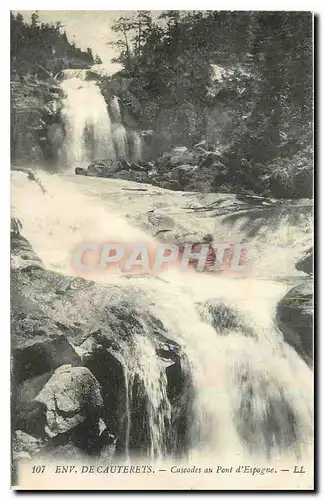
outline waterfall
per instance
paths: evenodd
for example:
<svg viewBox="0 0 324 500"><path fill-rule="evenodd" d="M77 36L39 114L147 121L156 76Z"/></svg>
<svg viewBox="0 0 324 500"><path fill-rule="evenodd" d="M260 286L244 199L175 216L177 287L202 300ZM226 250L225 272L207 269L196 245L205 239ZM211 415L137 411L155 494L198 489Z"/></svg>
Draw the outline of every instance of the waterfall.
<svg viewBox="0 0 324 500"><path fill-rule="evenodd" d="M143 319L142 335L134 335L132 344L124 347L121 353L124 365L127 397L126 410L127 425L126 440L127 453L131 450L132 408L138 394L134 393L135 385L146 397L148 455L153 459L168 455L167 442L170 438L171 410L164 367L151 340L149 327L144 325L147 310L160 321L171 339L180 345L189 364L193 387L192 416L189 428L190 454L193 460L213 457L219 464L227 460L246 462L251 456L257 460L278 460L285 456L293 461L309 458L312 454L313 432L313 372L287 343L272 322L276 305L285 292L287 284L248 278L239 280L194 274L179 275L174 271L163 275L164 280L143 277L128 281L117 275L88 276L99 280L120 284L125 292L134 298L136 309ZM67 179L41 174L47 193L43 194L37 185L18 172L14 183L12 197L16 215L21 219L24 233L47 268L69 276L75 272L71 267L70 253L73 246L82 241L103 241L112 238L139 241L150 238L143 232L105 208L100 202L82 193Z"/></svg>
<svg viewBox="0 0 324 500"><path fill-rule="evenodd" d="M281 334L274 326L272 320L275 305L281 294L278 284L267 283L267 297L264 293L264 283L256 284L252 293L251 283L236 282L226 279L210 279L201 276L196 282L189 278L184 282L175 276L169 287L161 284L145 284L149 296L154 303L152 311L160 317L168 330L174 332L174 337L182 346L190 361L196 396L194 404L196 445L192 450L192 457L217 456L230 459L234 456L246 457L249 451L254 456L278 457L281 453L299 457L308 451L311 440L313 424L312 415L312 373L291 347L284 343ZM211 296L216 302L215 313L220 312L218 325L199 312L199 308L205 310L205 304ZM237 312L242 319L237 329L231 317Z"/></svg>
<svg viewBox="0 0 324 500"><path fill-rule="evenodd" d="M70 167L86 167L91 161L106 159L114 160L119 159L130 159L138 162L141 158L141 144L140 135L135 131L128 131L122 122L122 116L118 98L114 96L110 99L108 107L96 81L87 79L87 70L63 70L63 78L60 85L64 96L62 103L61 117L65 131L65 137L58 153L59 162Z"/></svg>
<svg viewBox="0 0 324 500"><path fill-rule="evenodd" d="M138 335L134 335L134 342L132 350L126 349L123 354L124 362L126 366L127 390L127 402L126 407L132 407L133 399L136 395L138 399L144 395L148 396L146 400L146 406L148 433L147 439L149 444L148 451L148 455L151 460L155 458L160 458L166 455L168 433L170 433L171 417L171 406L167 396L167 379L163 362L156 355L154 346L148 337ZM131 420L127 425L126 446L127 454L129 454L131 424ZM137 377L137 385L140 389L139 393L134 395L135 383Z"/></svg>
<svg viewBox="0 0 324 500"><path fill-rule="evenodd" d="M110 115L115 122L120 123L121 123L122 119L121 116L121 112L119 102L119 98L118 100L117 96L113 96L110 101L109 105L110 111Z"/></svg>
<svg viewBox="0 0 324 500"><path fill-rule="evenodd" d="M130 149L131 151L132 161L136 163L141 159L142 155L142 147L141 138L138 132L134 130L131 130L129 134Z"/></svg>
<svg viewBox="0 0 324 500"><path fill-rule="evenodd" d="M129 158L129 151L128 144L127 133L124 126L120 123L117 123L113 125L113 135L116 154L119 159L125 159Z"/></svg>
<svg viewBox="0 0 324 500"><path fill-rule="evenodd" d="M122 117L118 96L114 96L110 99L109 108L109 113L113 121L113 137L116 154L118 159L126 159L130 157L129 152L127 131L126 130L122 123Z"/></svg>
<svg viewBox="0 0 324 500"><path fill-rule="evenodd" d="M67 73L61 83L61 88L65 96L62 103L63 107L61 113L62 118L65 128L65 139L60 152L60 157L63 162L74 168L78 166L84 167L90 161L96 159L109 158L113 160L116 158L112 136L112 130L110 116L109 116L104 98L97 84L93 81L86 80L79 69L76 74L70 72Z"/></svg>

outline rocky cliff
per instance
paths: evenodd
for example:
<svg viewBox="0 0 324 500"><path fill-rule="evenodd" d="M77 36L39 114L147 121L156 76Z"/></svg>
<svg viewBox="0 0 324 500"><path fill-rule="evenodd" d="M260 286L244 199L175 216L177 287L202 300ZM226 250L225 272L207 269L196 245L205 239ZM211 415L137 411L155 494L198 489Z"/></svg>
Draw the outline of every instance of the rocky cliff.
<svg viewBox="0 0 324 500"><path fill-rule="evenodd" d="M186 358L179 345L168 338L168 333L159 320L150 314L138 309L129 288L92 282L81 278L65 277L46 270L26 239L19 234L19 223L15 220L12 225L11 242L12 254L11 293L12 315L12 417L14 458L48 454L75 458L94 456L107 458L116 454L134 454L149 455L152 445L149 429L150 409L143 372L131 357L136 354L136 344L143 339L148 343L165 378L166 398L171 410L169 426L160 444L162 453L184 453L187 444L186 437L190 416L190 378L188 374ZM130 367L132 384L130 388L126 372Z"/></svg>

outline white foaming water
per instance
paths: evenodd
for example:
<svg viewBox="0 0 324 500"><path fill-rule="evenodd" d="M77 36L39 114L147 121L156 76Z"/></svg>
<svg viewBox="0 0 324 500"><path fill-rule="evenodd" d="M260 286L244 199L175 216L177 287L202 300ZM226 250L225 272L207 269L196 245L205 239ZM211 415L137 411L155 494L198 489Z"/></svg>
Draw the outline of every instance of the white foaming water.
<svg viewBox="0 0 324 500"><path fill-rule="evenodd" d="M152 311L161 318L168 331L173 333L173 339L180 343L190 360L197 397L195 401L195 425L192 432L198 433L197 446L191 451L194 459L205 456L217 456L223 459L248 458L247 451L237 431L244 413L238 414L245 397L251 408L245 418L250 420L255 434L254 438L261 448L266 449L267 432L271 433L270 424L281 427L281 434L297 434L297 442L289 445L286 456L299 457L310 452L312 443L312 394L313 380L311 371L290 346L283 342L282 334L273 326L272 315L276 302L282 293L282 286L266 282L252 283L248 280L209 279L204 277L189 278L184 283L175 277L170 285L143 283L153 304ZM245 336L244 328L239 332L229 327L225 334L202 321L194 305L211 297L233 310L237 310L244 320L246 327L254 332L254 337ZM279 458L284 452L274 438L272 458ZM296 424L295 430L286 414L280 414L288 408L292 410Z"/></svg>
<svg viewBox="0 0 324 500"><path fill-rule="evenodd" d="M117 158L122 159L126 159L129 157L129 153L127 133L125 127L120 123L115 123L113 126L113 134L114 144L116 152Z"/></svg>
<svg viewBox="0 0 324 500"><path fill-rule="evenodd" d="M75 274L72 257L77 245L84 243L111 243L115 242L127 244L136 241L154 242L152 238L139 229L132 227L125 219L107 211L101 204L93 199L89 200L86 196L78 192L71 183L67 182L57 175L49 175L41 172L38 176L46 187L47 193L43 196L39 187L36 183L26 181L26 175L19 176L13 186L14 210L23 222L26 236L40 257L48 268L66 275ZM94 279L98 276L94 273L87 276ZM104 279L103 272L98 278Z"/></svg>
<svg viewBox="0 0 324 500"><path fill-rule="evenodd" d="M108 107L96 81L87 80L87 72L83 70L66 70L62 72L64 77L60 85L65 97L62 101L61 117L65 128L65 138L58 154L60 162L72 168L88 166L89 161L107 159L115 160L128 158L136 162L141 159L141 139L139 134L134 130L128 132L122 123L122 116L119 101L116 95L112 97Z"/></svg>
<svg viewBox="0 0 324 500"><path fill-rule="evenodd" d="M125 343L120 346L120 352L114 352L114 356L119 360L124 369L126 422L125 437L125 458L130 461L131 434L132 428L132 408L135 402L134 399L147 395L146 401L146 409L148 432L147 439L149 443L148 455L151 460L160 459L166 456L167 444L171 429L171 406L167 396L167 379L165 369L165 363L156 354L154 346L149 337L151 332L145 331L145 325L143 325L146 336L135 334L131 345ZM140 388L141 394L134 394L134 390Z"/></svg>
<svg viewBox="0 0 324 500"><path fill-rule="evenodd" d="M193 423L191 428L192 458L213 457L220 463L225 460L247 460L250 456L275 459L286 456L294 460L310 458L313 436L313 379L311 370L283 340L282 335L273 324L275 306L286 290L286 285L250 279L241 280L193 274L181 275L175 272L162 275L164 281L142 278L127 281L107 275L98 277L102 281L117 280L134 293L134 297L161 320L170 337L181 345L189 360L195 392ZM70 262L70 250L81 241L114 240L136 241L150 238L144 233L132 227L122 218L118 217L78 192L72 185L56 176L41 174L48 194L43 195L37 185L26 180L26 176L18 175L13 186L13 202L16 214L22 221L24 234L29 240L47 268L66 274L73 274ZM168 421L170 409L166 393L166 378L152 344L143 333L136 341L136 351L130 356L123 352L124 361L127 366L127 386L129 399L135 372L139 377L149 399L150 456L159 457L163 452L164 422ZM214 299L218 305L223 305L240 316L242 325L239 330L231 325L222 330L221 325L212 325L212 316L205 315L203 321L197 310L197 303L203 304L209 299Z"/></svg>
<svg viewBox="0 0 324 500"><path fill-rule="evenodd" d="M60 154L62 161L73 168L77 166L85 167L89 161L105 158L114 159L116 158L112 134L111 121L104 98L97 84L93 81L85 80L80 72L75 75L73 72L64 76L68 77L61 82L61 87L65 96L62 103L63 107L61 114L65 126L66 136Z"/></svg>
<svg viewBox="0 0 324 500"><path fill-rule="evenodd" d="M117 96L113 96L110 101L109 105L110 109L110 113L112 116L115 122L120 123L121 123L121 112L118 98Z"/></svg>
<svg viewBox="0 0 324 500"><path fill-rule="evenodd" d="M241 215L230 229L233 241L248 241L247 248L249 275L256 276L261 275L276 278L283 275L290 276L297 276L301 274L295 269L295 263L303 252L312 246L313 207L309 200L301 200L304 201L297 206L288 202L275 208L256 210L250 210L248 216ZM256 220L250 218L254 215ZM239 234L241 239L236 239Z"/></svg>
<svg viewBox="0 0 324 500"><path fill-rule="evenodd" d="M134 335L134 343L131 349L128 346L123 353L124 362L127 367L127 400L126 407L130 408L132 404L134 384L136 376L144 394L148 395L146 407L149 434L148 439L150 446L148 452L151 460L162 458L166 455L166 445L167 437L170 431L171 419L171 406L167 396L167 378L163 361L157 357L154 346L149 338L141 335ZM129 443L129 436L131 429L131 418L127 430L126 442Z"/></svg>
<svg viewBox="0 0 324 500"><path fill-rule="evenodd" d="M122 123L122 115L119 100L117 96L113 96L111 99L109 104L110 114L114 122L113 127L113 134L116 153L118 158L128 158L136 163L141 160L142 154L142 149L141 138L139 134L136 130L126 130Z"/></svg>
<svg viewBox="0 0 324 500"><path fill-rule="evenodd" d="M142 149L141 138L139 134L136 130L133 130L129 132L129 133L131 148L130 146L131 151L132 161L136 163L141 160L142 154Z"/></svg>

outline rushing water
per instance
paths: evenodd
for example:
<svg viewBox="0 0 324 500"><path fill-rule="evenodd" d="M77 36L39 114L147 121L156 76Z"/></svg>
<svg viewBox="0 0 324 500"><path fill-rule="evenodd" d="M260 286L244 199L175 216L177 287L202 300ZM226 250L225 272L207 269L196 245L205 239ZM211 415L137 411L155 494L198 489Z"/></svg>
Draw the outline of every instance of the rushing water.
<svg viewBox="0 0 324 500"><path fill-rule="evenodd" d="M113 95L108 106L96 82L87 78L86 70L64 70L63 77L60 85L64 95L62 106L61 116L65 131L65 138L58 154L59 162L68 166L77 167L84 167L94 160L108 159L112 160L121 159L128 159L138 162L141 158L141 141L138 132L126 129L122 122L121 108L117 97Z"/></svg>
<svg viewBox="0 0 324 500"><path fill-rule="evenodd" d="M121 159L125 159L129 158L129 150L127 133L125 128L121 123L117 123L113 125L113 136L116 153L117 157Z"/></svg>
<svg viewBox="0 0 324 500"><path fill-rule="evenodd" d="M163 281L152 278L123 279L117 275L92 275L88 277L102 281L120 283L137 299L139 315L142 307L160 319L170 338L180 344L189 362L193 386L192 423L190 430L191 457L214 456L220 461L227 459L245 459L250 456L272 459L288 456L295 460L307 458L312 449L313 429L312 403L313 383L312 371L284 341L282 335L273 324L274 311L277 303L286 291L286 284L249 278L239 280L198 274L180 275L174 271L162 276ZM44 195L37 185L31 182L22 174L16 174L13 186L13 204L16 214L22 221L23 233L29 240L47 268L67 275L76 274L71 265L71 253L75 245L83 241L103 241L117 239L128 243L145 239L154 242L150 237L104 206L100 201L83 194L71 182L57 176L39 174L47 191ZM127 399L127 418L126 447L128 452L132 419L132 390L136 376L147 398L149 457L154 458L166 455L166 438L169 431L171 410L166 388L165 367L158 357L148 332L143 327L143 334L136 337L132 347L125 347L121 354L125 371Z"/></svg>
<svg viewBox="0 0 324 500"><path fill-rule="evenodd" d="M62 160L68 165L79 166L83 167L93 159L98 159L105 158L116 159L112 136L112 129L110 117L107 111L105 100L101 93L99 88L95 82L82 79L78 76L67 75L69 76L61 82L61 87L64 93L63 106L61 114L65 128L65 139L60 154Z"/></svg>
<svg viewBox="0 0 324 500"><path fill-rule="evenodd" d="M171 422L171 406L167 396L167 379L165 371L165 367L162 360L157 357L154 346L148 337L140 335L135 335L134 340L134 345L132 351L127 350L124 354L125 363L127 367L127 406L132 407L132 401L135 377L137 377L142 390L147 397L147 406L148 434L147 439L149 443L148 455L152 461L155 458L161 458L166 455L166 444ZM126 438L128 443L132 423L130 415L127 425L127 433Z"/></svg>
<svg viewBox="0 0 324 500"><path fill-rule="evenodd" d="M142 148L141 139L139 133L135 130L131 130L129 134L129 140L131 147L130 145L132 152L132 161L137 162L141 159L142 153Z"/></svg>

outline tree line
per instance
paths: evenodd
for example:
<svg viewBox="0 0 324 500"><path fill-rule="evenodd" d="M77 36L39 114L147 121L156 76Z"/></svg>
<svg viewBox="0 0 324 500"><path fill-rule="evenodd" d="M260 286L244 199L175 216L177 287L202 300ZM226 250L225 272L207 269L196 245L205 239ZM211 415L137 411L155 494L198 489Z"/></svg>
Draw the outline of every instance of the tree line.
<svg viewBox="0 0 324 500"><path fill-rule="evenodd" d="M164 11L156 18L148 11L137 11L128 16L121 16L112 27L119 37L112 43L119 51L119 55L115 60L123 65L123 74L132 80L131 90L142 103L142 122L149 128L158 122L161 111L170 108L175 110L173 117L182 113L183 129L176 140L189 145L204 138L208 124L206 120L210 109L218 108L231 113L232 118L225 144L235 172L249 163L251 175L270 176L272 183L284 184L282 191L300 189L289 184L288 177L298 176L297 183L301 186L307 184L308 195L311 189L312 149L313 93L312 14L307 12L261 12L189 11ZM222 67L222 84L215 82L214 67ZM197 110L193 127L187 117L191 109ZM293 173L289 160L294 157L296 168Z"/></svg>

